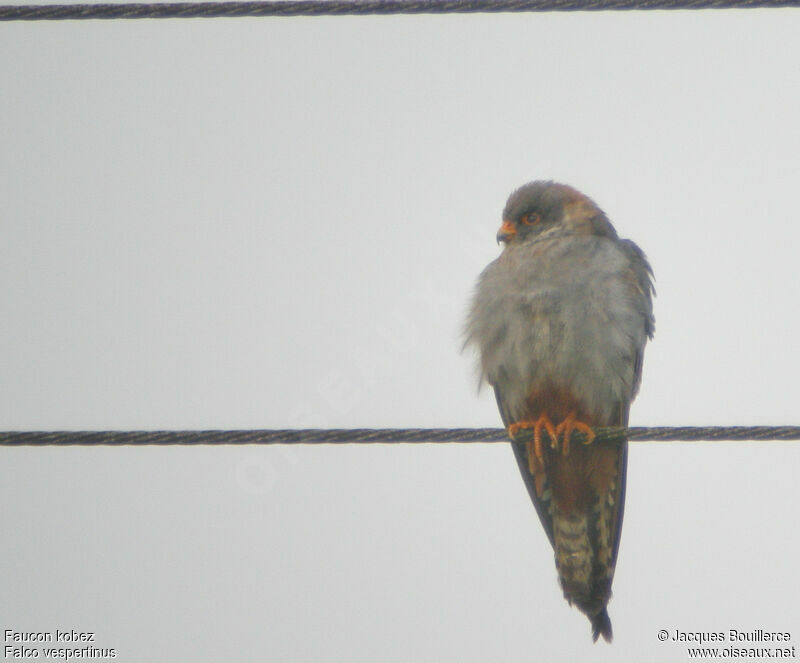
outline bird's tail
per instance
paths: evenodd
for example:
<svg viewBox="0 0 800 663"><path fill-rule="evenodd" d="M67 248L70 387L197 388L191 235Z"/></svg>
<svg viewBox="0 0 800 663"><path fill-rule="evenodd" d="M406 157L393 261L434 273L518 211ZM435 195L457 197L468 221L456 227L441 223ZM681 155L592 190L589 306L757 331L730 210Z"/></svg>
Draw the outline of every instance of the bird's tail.
<svg viewBox="0 0 800 663"><path fill-rule="evenodd" d="M599 636L602 635L605 641L611 642L613 637L611 622L606 608L604 608L598 613L590 618L592 626L593 637L593 641L597 641Z"/></svg>
<svg viewBox="0 0 800 663"><path fill-rule="evenodd" d="M609 643L612 638L612 628L606 606L609 599L613 566L609 566L608 543L607 533L601 524L606 518L595 518L589 512L574 511L569 514L560 513L557 507L553 522L555 557L559 580L567 601L580 609L589 619L592 625L594 642L601 635Z"/></svg>
<svg viewBox="0 0 800 663"><path fill-rule="evenodd" d="M573 448L568 457L554 453L550 458L549 477L552 481L554 499L550 506L555 558L560 583L567 601L582 611L591 621L595 642L601 635L609 643L612 638L611 624L606 608L610 598L624 508L627 443L615 444L595 444Z"/></svg>

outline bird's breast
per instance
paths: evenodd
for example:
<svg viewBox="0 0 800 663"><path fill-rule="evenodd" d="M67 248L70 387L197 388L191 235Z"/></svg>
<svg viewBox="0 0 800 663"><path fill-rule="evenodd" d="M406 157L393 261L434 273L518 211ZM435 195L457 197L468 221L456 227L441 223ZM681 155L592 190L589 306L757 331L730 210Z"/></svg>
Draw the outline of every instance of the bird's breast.
<svg viewBox="0 0 800 663"><path fill-rule="evenodd" d="M628 257L610 239L595 237L559 238L515 251L507 251L483 274L476 296L470 323L481 353L482 369L487 380L499 389L515 418L528 411L531 394L545 395L547 399L565 404L572 402L578 410L599 423L606 421L619 401L630 399L634 378L634 360L638 345L644 343L644 322L631 294Z"/></svg>

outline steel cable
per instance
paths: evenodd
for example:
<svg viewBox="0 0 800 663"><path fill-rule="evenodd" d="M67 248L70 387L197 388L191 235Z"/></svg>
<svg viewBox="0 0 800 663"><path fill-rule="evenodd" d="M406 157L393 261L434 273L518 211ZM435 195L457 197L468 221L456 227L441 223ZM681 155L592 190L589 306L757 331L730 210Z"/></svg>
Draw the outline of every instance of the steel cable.
<svg viewBox="0 0 800 663"><path fill-rule="evenodd" d="M513 12L640 10L674 10L780 8L800 6L800 0L284 0L270 0L259 2L209 2L31 5L14 5L0 6L0 21L111 19L216 18L364 15L492 13Z"/></svg>
<svg viewBox="0 0 800 663"><path fill-rule="evenodd" d="M410 443L492 443L509 441L505 429L489 428L439 428L431 429L411 428L407 429L275 429L253 430L182 430L160 431L18 431L0 432L0 446L117 446L121 445L144 446L189 445L339 444ZM800 426L738 426L726 427L713 426L709 427L666 427L596 428L596 442L614 440L624 435L631 441L641 442L694 441L781 441L800 440ZM523 442L530 438L530 432L522 430L516 439ZM579 442L586 438L576 431L572 440Z"/></svg>

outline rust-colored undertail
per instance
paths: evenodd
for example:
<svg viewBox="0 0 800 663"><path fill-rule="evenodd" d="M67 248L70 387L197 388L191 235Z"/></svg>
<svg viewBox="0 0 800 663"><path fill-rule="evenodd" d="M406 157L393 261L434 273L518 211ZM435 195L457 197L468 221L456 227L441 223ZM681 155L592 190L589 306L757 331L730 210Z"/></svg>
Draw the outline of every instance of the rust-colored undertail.
<svg viewBox="0 0 800 663"><path fill-rule="evenodd" d="M612 627L606 607L610 597L623 517L627 450L627 442L613 443L571 444L566 455L562 453L563 443L560 439L557 448L541 444L543 459L532 458L533 444L511 442L522 475L543 526L554 549L558 575L566 600L584 612L591 621L594 641L600 636L610 642L612 638ZM530 396L524 421L536 421L545 414L556 426L569 419L591 426L627 425L628 403L620 404L609 421L600 421L582 408L568 392L551 387ZM495 392L506 427L515 422L509 421L499 393Z"/></svg>

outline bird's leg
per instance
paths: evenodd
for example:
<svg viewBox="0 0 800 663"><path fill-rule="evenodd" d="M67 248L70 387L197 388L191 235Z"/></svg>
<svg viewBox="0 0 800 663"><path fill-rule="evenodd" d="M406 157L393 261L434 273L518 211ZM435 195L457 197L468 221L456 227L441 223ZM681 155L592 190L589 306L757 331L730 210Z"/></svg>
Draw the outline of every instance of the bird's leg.
<svg viewBox="0 0 800 663"><path fill-rule="evenodd" d="M536 421L522 421L511 424L508 428L508 433L513 440L520 429L527 428L533 428L533 441L527 443L529 466L531 473L535 473L535 459L539 461L539 464L543 464L544 460L542 445L542 430L546 431L550 437L551 441L551 448L556 448L557 444L557 434L556 429L547 415L542 413Z"/></svg>
<svg viewBox="0 0 800 663"><path fill-rule="evenodd" d="M563 434L562 453L565 457L569 454L571 437L574 430L578 430L584 433L587 437L583 444L591 444L596 436L592 428L587 424L576 419L575 411L569 413L567 417L556 427L556 435Z"/></svg>

